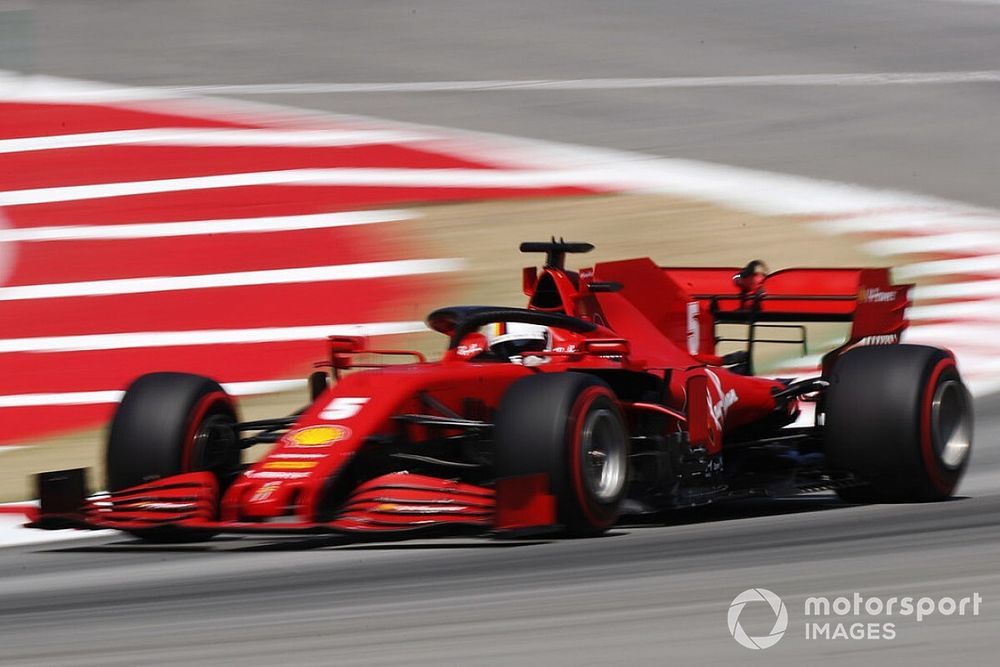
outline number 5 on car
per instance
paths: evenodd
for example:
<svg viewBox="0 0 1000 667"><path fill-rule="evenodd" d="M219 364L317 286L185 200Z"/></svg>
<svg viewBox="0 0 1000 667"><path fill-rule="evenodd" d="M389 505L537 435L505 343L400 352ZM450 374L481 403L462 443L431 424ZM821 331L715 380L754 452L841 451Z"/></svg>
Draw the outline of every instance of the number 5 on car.
<svg viewBox="0 0 1000 667"><path fill-rule="evenodd" d="M370 399L367 397L336 397L319 413L319 418L326 421L341 421L349 419L355 416Z"/></svg>

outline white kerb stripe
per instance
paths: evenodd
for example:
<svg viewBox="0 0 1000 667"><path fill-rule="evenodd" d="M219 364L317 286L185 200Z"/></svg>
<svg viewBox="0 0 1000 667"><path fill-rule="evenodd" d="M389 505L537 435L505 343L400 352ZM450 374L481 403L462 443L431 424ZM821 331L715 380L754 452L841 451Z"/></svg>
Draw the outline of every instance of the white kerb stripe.
<svg viewBox="0 0 1000 667"><path fill-rule="evenodd" d="M903 237L874 241L864 244L863 248L875 254L882 255L892 255L922 253L934 253L964 251L978 251L995 252L1000 251L1000 234L988 232L969 232L930 234L925 236Z"/></svg>
<svg viewBox="0 0 1000 667"><path fill-rule="evenodd" d="M111 225L77 225L8 229L0 228L0 242L23 242L116 239L135 239L237 233L256 233L307 230L403 221L420 217L416 212L400 210L378 210L374 211L354 211L292 216L280 216L270 217Z"/></svg>
<svg viewBox="0 0 1000 667"><path fill-rule="evenodd" d="M834 73L643 78L612 78L426 81L422 82L335 82L169 86L153 88L161 93L182 94L297 94L471 92L597 90L612 90L672 88L788 86L866 86L988 83L1000 82L1000 70L977 70L973 71Z"/></svg>
<svg viewBox="0 0 1000 667"><path fill-rule="evenodd" d="M919 285L913 291L912 298L916 300L961 298L988 297L995 297L1000 296L1000 279L950 283L931 285Z"/></svg>
<svg viewBox="0 0 1000 667"><path fill-rule="evenodd" d="M907 317L912 321L929 320L943 320L962 319L982 323L990 322L995 325L1000 317L1000 300L988 300L966 301L929 305L914 306L907 309Z"/></svg>
<svg viewBox="0 0 1000 667"><path fill-rule="evenodd" d="M894 269L894 275L897 280L906 280L926 276L957 274L969 274L982 273L989 274L1000 273L1000 255L985 255L971 257L923 262L900 266Z"/></svg>
<svg viewBox="0 0 1000 667"><path fill-rule="evenodd" d="M333 335L358 335L371 336L413 333L428 331L422 321L400 321L347 324L335 324L286 327L265 327L261 328L113 333L7 339L0 339L0 353L29 352L59 352L109 350L160 347L281 342L321 339Z"/></svg>
<svg viewBox="0 0 1000 667"><path fill-rule="evenodd" d="M607 182L607 174L583 171L515 171L480 169L411 169L343 168L339 169L300 169L215 175L143 181L109 183L15 190L0 192L0 206L11 206L206 189L268 185L358 186L385 187L430 187L455 188L470 187L493 188L541 188L559 186L586 186L590 181Z"/></svg>
<svg viewBox="0 0 1000 667"><path fill-rule="evenodd" d="M878 211L886 206L906 205L904 202L895 203L889 202L881 206L876 203L871 208L848 212L848 217L823 220L812 223L813 227L829 234L868 233L876 229L880 232L900 231L905 233L916 232L936 233L945 230L951 232L976 230L989 231L996 228L997 220L992 216L981 216L975 211L955 209L946 211L936 210L933 202L925 203L926 209L913 208L902 211L894 210Z"/></svg>
<svg viewBox="0 0 1000 667"><path fill-rule="evenodd" d="M262 129L190 128L152 128L23 138L0 140L0 154L8 153L75 148L141 144L167 146L246 147L331 147L414 142L425 138L415 133L390 130L284 130Z"/></svg>
<svg viewBox="0 0 1000 667"><path fill-rule="evenodd" d="M102 390L94 391L22 394L0 396L0 408L107 404L119 402L124 394L123 390ZM290 380L272 380L223 383L222 387L230 394L236 396L272 393L298 389L306 386L306 381L298 379Z"/></svg>
<svg viewBox="0 0 1000 667"><path fill-rule="evenodd" d="M904 342L934 342L948 346L966 346L970 348L993 348L993 340L996 335L996 323L982 322L953 322L951 323L921 324L912 326L904 332L903 338Z"/></svg>
<svg viewBox="0 0 1000 667"><path fill-rule="evenodd" d="M463 259L427 259L423 260L405 260L311 267L183 276L149 277L5 287L0 287L0 301L7 301L70 297L130 294L241 286L352 280L458 271L463 265Z"/></svg>

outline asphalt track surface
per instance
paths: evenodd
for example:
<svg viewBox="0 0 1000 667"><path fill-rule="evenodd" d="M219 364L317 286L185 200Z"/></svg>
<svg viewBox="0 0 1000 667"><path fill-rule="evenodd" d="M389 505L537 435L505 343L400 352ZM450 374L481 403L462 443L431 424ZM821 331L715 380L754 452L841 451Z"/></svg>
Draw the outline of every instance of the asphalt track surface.
<svg viewBox="0 0 1000 667"><path fill-rule="evenodd" d="M827 497L720 508L679 516L672 526L620 527L607 537L588 541L500 543L474 539L355 545L326 540L217 540L206 546L146 547L122 538L0 551L0 663L53 665L218 662L310 664L542 664L791 663L993 664L998 644L1000 465L1000 401L978 401L977 449L961 500L930 506L847 507ZM1000 10L988 4L915 0L877 3L729 2L635 3L625 12L613 3L465 3L461 13L440 3L294 4L199 2L167 12L163 3L59 3L39 3L35 71L126 83L162 85L328 81L400 81L979 70L995 68L1000 52ZM725 88L699 90L455 93L268 96L266 101L643 151L924 192L990 206L1000 205L996 182L1000 137L992 128L1000 110L995 83L899 87ZM896 640L804 640L802 606L805 597L854 593L884 596L984 596L979 617L897 618ZM778 592L789 606L789 634L771 650L752 652L737 646L726 629L726 608L737 593L756 585ZM771 624L759 616L748 631L764 634Z"/></svg>

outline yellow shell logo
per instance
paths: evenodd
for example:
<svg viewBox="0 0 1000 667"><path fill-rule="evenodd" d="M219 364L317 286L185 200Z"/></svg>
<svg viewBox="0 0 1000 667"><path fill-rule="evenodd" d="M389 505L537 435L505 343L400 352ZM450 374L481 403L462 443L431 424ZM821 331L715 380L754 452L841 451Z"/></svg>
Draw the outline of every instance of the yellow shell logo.
<svg viewBox="0 0 1000 667"><path fill-rule="evenodd" d="M328 445L344 439L350 436L350 430L342 426L333 425L331 426L319 426L309 427L290 433L286 436L288 443L293 446L306 447L318 447Z"/></svg>

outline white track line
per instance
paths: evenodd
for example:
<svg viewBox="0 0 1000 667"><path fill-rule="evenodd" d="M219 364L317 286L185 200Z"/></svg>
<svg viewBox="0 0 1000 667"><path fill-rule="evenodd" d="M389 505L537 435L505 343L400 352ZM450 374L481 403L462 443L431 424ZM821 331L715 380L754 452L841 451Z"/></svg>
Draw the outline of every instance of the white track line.
<svg viewBox="0 0 1000 667"><path fill-rule="evenodd" d="M372 210L290 216L152 223L109 225L80 225L18 228L14 229L0 227L0 242L35 242L42 241L139 239L218 234L280 232L341 227L411 220L420 216L415 212L400 210Z"/></svg>
<svg viewBox="0 0 1000 667"><path fill-rule="evenodd" d="M202 128L151 128L0 140L0 154L61 149L135 144L167 146L226 147L336 147L381 144L395 144L416 142L426 138L414 133L388 130L298 130Z"/></svg>
<svg viewBox="0 0 1000 667"><path fill-rule="evenodd" d="M0 69L0 100L11 102L25 102L54 104L93 103L108 103L162 100L170 96L153 90L135 87L116 86L112 84L95 83L80 81L45 75L30 75Z"/></svg>
<svg viewBox="0 0 1000 667"><path fill-rule="evenodd" d="M0 339L0 353L31 352L60 352L132 349L138 348L283 342L321 339L333 335L357 335L372 336L413 333L427 331L422 321L400 321L347 324L333 324L287 327L263 327L259 328L113 333L8 339Z"/></svg>
<svg viewBox="0 0 1000 667"><path fill-rule="evenodd" d="M785 74L722 76L502 80L403 82L331 82L264 84L131 87L42 75L28 75L0 70L0 101L51 103L103 103L108 104L174 100L178 97L215 94L278 94L407 92L491 92L514 91L602 90L781 86L863 86L992 83L1000 81L1000 70L972 70L968 71L844 73ZM310 115L299 108L292 112L303 118ZM240 103L225 101L229 109L238 108ZM291 109L274 106L270 111L283 111L287 114ZM191 100L209 107L213 100ZM253 103L246 103L243 108L250 109ZM264 105L255 105L259 112Z"/></svg>
<svg viewBox="0 0 1000 667"><path fill-rule="evenodd" d="M404 260L336 265L183 276L147 277L63 283L0 287L0 301L8 301L71 297L131 294L225 287L352 280L448 272L459 270L464 265L461 259L428 259L424 260Z"/></svg>
<svg viewBox="0 0 1000 667"><path fill-rule="evenodd" d="M78 530L74 529L42 530L33 529L24 527L26 517L22 515L0 514L0 547L22 546L35 545L91 538L109 537L120 533L112 530Z"/></svg>
<svg viewBox="0 0 1000 667"><path fill-rule="evenodd" d="M973 71L921 72L829 73L761 75L630 78L537 79L525 80L468 80L412 82L332 82L220 85L164 86L153 89L168 94L236 94L259 95L286 94L383 93L473 92L604 90L786 86L867 86L989 83L1000 82L1000 70L978 70Z"/></svg>
<svg viewBox="0 0 1000 667"><path fill-rule="evenodd" d="M593 180L606 181L606 175L597 173L556 171L509 171L482 169L419 169L342 168L338 169L300 169L226 174L129 182L121 182L16 190L0 192L0 206L13 206L181 191L269 185L347 186L449 188L477 187L482 188L542 188L560 186L582 186Z"/></svg>
<svg viewBox="0 0 1000 667"><path fill-rule="evenodd" d="M109 404L119 402L124 394L124 390L100 390L98 391L63 392L6 395L0 395L0 408L13 408L55 406ZM306 385L306 380L294 379L292 380L271 380L223 383L222 387L230 394L234 396L254 395L280 392L298 389Z"/></svg>

